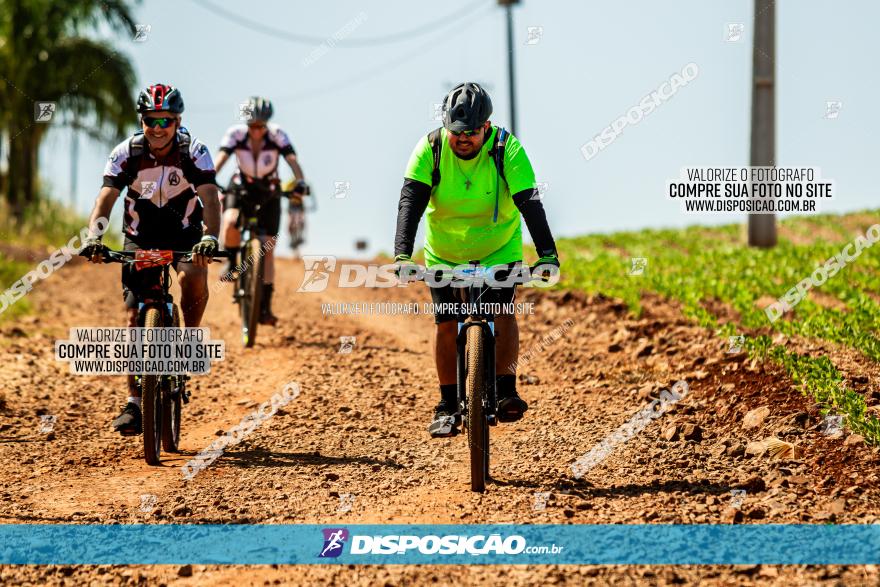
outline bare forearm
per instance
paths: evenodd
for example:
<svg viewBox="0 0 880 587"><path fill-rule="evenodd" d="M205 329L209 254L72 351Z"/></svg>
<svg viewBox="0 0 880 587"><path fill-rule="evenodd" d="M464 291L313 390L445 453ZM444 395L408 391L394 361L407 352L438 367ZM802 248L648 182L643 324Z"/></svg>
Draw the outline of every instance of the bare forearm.
<svg viewBox="0 0 880 587"><path fill-rule="evenodd" d="M214 163L215 171L218 174L229 158L229 153L225 151L220 151Z"/></svg>
<svg viewBox="0 0 880 587"><path fill-rule="evenodd" d="M305 179L303 171L297 159L296 155L290 154L285 157L285 159L294 174L295 180L303 180Z"/></svg>
<svg viewBox="0 0 880 587"><path fill-rule="evenodd" d="M218 236L220 224L220 206L217 187L212 184L206 184L201 186L197 189L198 195L204 207L203 221L206 228L206 234L216 237Z"/></svg>
<svg viewBox="0 0 880 587"><path fill-rule="evenodd" d="M99 193L89 219L89 226L90 234L97 235L103 233L99 228L98 218L109 219L113 206L119 195L119 190L111 187L103 187Z"/></svg>

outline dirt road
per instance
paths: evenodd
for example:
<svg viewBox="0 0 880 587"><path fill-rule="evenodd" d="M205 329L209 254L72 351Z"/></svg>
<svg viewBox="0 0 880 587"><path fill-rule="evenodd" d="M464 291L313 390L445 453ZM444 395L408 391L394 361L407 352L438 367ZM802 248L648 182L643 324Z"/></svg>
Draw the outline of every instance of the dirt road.
<svg viewBox="0 0 880 587"><path fill-rule="evenodd" d="M320 293L295 293L303 276L300 262L280 260L275 308L282 321L276 329L262 328L255 349L241 349L229 286L216 286L217 266L211 271L213 293L203 325L226 341L227 359L193 382L193 401L185 410L182 452L154 468L144 464L139 438L119 438L108 425L124 400L124 379L70 375L54 358L54 341L74 326L114 326L123 324L117 266L67 265L29 295L37 309L33 316L3 325L0 352L0 523L603 523L880 523L880 456L855 438L821 432L822 417L776 366L751 364L742 353L727 353L727 341L684 320L673 303L649 298L641 319L630 318L621 303L574 293L529 291L518 298L533 305L534 313L521 319L521 353L532 352L519 371L519 390L531 407L523 421L492 429L494 480L483 496L469 492L466 445L463 437L430 441L425 429L437 395L430 345L433 322L430 316L324 315L321 305L335 302L430 301L424 286L375 290L330 288ZM0 583L24 583L294 584L325 582L355 585L435 582L441 584L708 584L879 583L876 567L560 567L224 567L197 565L180 570L177 566L0 568ZM184 480L179 467L291 381L300 384L301 395L190 481ZM577 480L570 466L679 379L688 382L689 394ZM844 370L876 388L880 378L877 367L844 350L812 344L812 350L845 356ZM779 459L745 454L747 443L774 435L796 445L795 454ZM765 405L768 410L756 427L743 427L744 414ZM40 432L41 415L57 416L52 432ZM339 353L342 336L356 337L351 353ZM554 342L544 337L562 328L565 332Z"/></svg>

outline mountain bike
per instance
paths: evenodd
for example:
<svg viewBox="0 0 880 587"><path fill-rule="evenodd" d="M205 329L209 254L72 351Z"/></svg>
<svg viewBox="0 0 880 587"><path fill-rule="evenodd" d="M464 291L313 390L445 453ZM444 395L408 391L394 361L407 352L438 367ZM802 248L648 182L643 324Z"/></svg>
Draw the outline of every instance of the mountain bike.
<svg viewBox="0 0 880 587"><path fill-rule="evenodd" d="M257 197L257 190L248 191L242 186L237 186L239 196L237 200L239 213L238 224L241 228L240 255L241 262L236 270L237 276L232 300L238 304L241 321L242 343L247 348L251 348L255 344L262 303L263 282L265 270L265 263L262 237L268 236L259 226L259 213L261 208L272 200L280 197L282 193L273 182Z"/></svg>
<svg viewBox="0 0 880 587"><path fill-rule="evenodd" d="M487 282L490 277L502 283L507 277L511 269L508 265L489 267L481 266L478 261L470 261L467 266L461 266L453 270L427 271L441 278L451 277L450 283L463 283L453 289L460 303L464 304L464 317L458 321L458 331L456 343L457 389L459 409L463 425L467 432L470 465L471 491L483 493L490 475L490 454L489 427L497 425L496 348L494 314L488 304L481 304L480 300L491 287ZM547 281L546 277L535 275L538 280ZM425 280L423 275L415 280Z"/></svg>
<svg viewBox="0 0 880 587"><path fill-rule="evenodd" d="M290 238L290 247L298 257L298 249L305 241L305 230L306 226L305 213L315 211L317 207L317 202L314 198L310 198L310 205L307 209L303 203L304 197L310 195L308 188L304 193L300 194L294 190L286 190L281 193L289 199L289 223L288 227Z"/></svg>
<svg viewBox="0 0 880 587"><path fill-rule="evenodd" d="M189 376L185 374L141 374L134 377L141 394L144 452L146 463L158 466L162 449L169 453L177 452L179 448L182 403L188 403L190 394L186 386ZM144 328L180 328L180 312L169 291L171 285L169 266L176 262L189 262L192 258L192 251L147 250L119 251L103 248L102 253L104 261L132 265L138 270L161 267L160 277L154 287L139 295L137 326ZM213 258L226 257L226 252L217 252Z"/></svg>

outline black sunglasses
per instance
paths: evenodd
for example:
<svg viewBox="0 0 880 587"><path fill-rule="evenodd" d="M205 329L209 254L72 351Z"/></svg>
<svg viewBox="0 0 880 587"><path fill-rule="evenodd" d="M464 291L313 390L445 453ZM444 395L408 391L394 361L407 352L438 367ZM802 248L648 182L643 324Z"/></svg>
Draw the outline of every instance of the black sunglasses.
<svg viewBox="0 0 880 587"><path fill-rule="evenodd" d="M467 137L471 137L477 135L483 130L482 127L477 129L472 130L458 131L449 131L452 135L457 137L463 135Z"/></svg>
<svg viewBox="0 0 880 587"><path fill-rule="evenodd" d="M173 125L175 118L171 117L151 117L143 116L142 121L146 126L151 127L158 127L164 129L169 127Z"/></svg>

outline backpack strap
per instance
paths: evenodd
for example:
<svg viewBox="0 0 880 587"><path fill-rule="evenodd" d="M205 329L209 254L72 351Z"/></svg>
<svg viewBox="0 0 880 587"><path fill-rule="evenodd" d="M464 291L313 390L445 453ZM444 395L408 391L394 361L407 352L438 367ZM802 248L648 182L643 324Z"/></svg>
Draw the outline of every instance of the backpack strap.
<svg viewBox="0 0 880 587"><path fill-rule="evenodd" d="M135 181L139 172L142 160L146 151L145 138L142 130L135 133L129 140L129 155L126 164L127 185L131 186ZM190 151L192 139L188 130L184 127L180 127L177 133L178 151L180 156L179 160L182 171L187 179L193 178L198 171L195 166L190 155Z"/></svg>
<svg viewBox="0 0 880 587"><path fill-rule="evenodd" d="M501 178L506 182L504 171L504 158L506 142L510 135L508 131L502 127L498 127L493 147L490 153L492 155L495 166Z"/></svg>
<svg viewBox="0 0 880 587"><path fill-rule="evenodd" d="M190 148L191 142L191 136L189 132L186 128L181 126L178 130L177 135L178 145L180 153L183 154L189 155Z"/></svg>
<svg viewBox="0 0 880 587"><path fill-rule="evenodd" d="M192 138L189 132L186 128L181 126L177 133L177 137L180 167L186 179L192 183L198 171L190 155L190 151Z"/></svg>
<svg viewBox="0 0 880 587"><path fill-rule="evenodd" d="M507 130L501 127L497 127L494 145L490 151L494 163L499 177L496 182L495 199L495 204L493 216L493 223L497 223L498 212L499 208L499 193L500 181L504 180L506 184L506 178L504 172L504 155L506 142L510 134Z"/></svg>
<svg viewBox="0 0 880 587"><path fill-rule="evenodd" d="M126 161L126 171L127 181L126 185L131 186L136 180L145 149L145 139L143 131L139 130L129 140L129 155Z"/></svg>
<svg viewBox="0 0 880 587"><path fill-rule="evenodd" d="M440 182L441 177L439 167L442 145L441 128L437 128L428 134L428 141L432 151L433 157L432 184L432 189L436 187Z"/></svg>

